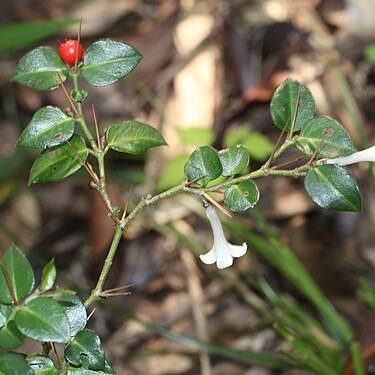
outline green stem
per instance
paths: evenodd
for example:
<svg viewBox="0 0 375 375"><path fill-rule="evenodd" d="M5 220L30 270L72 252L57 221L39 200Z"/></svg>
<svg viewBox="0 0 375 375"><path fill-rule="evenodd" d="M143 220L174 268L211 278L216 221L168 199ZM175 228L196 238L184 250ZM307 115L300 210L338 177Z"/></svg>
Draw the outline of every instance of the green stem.
<svg viewBox="0 0 375 375"><path fill-rule="evenodd" d="M76 120L80 125L82 129L82 130L90 144L92 148L95 153L98 153L98 146L95 141L95 140L88 127L83 113L83 107L81 102L77 102L78 115L76 119ZM79 74L77 73L71 73L73 84L75 90L80 90L78 78Z"/></svg>
<svg viewBox="0 0 375 375"><path fill-rule="evenodd" d="M354 375L365 375L366 373L363 362L360 346L358 342L353 342L351 345L351 354L354 371Z"/></svg>
<svg viewBox="0 0 375 375"><path fill-rule="evenodd" d="M102 270L95 288L92 291L87 299L84 304L86 308L87 308L96 301L100 300L104 285L107 278L112 265L113 261L115 255L123 233L123 229L119 226L117 226L114 235L111 245L103 266Z"/></svg>

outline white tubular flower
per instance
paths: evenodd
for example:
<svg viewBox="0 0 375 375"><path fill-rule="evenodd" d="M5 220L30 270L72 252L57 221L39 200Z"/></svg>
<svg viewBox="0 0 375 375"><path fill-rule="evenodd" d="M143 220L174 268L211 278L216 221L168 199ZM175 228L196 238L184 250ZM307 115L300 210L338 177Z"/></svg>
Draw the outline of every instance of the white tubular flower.
<svg viewBox="0 0 375 375"><path fill-rule="evenodd" d="M356 152L348 156L336 158L334 159L327 159L323 162L326 164L335 164L340 166L344 166L360 162L375 162L375 145L361 151Z"/></svg>
<svg viewBox="0 0 375 375"><path fill-rule="evenodd" d="M247 246L246 242L241 245L233 245L228 242L227 241L224 235L223 229L220 221L215 210L211 205L207 204L205 207L205 211L212 228L214 237L214 243L212 249L204 255L199 255L202 262L206 264L212 264L216 262L217 268L222 269L227 268L233 264L233 257L241 257L247 252Z"/></svg>

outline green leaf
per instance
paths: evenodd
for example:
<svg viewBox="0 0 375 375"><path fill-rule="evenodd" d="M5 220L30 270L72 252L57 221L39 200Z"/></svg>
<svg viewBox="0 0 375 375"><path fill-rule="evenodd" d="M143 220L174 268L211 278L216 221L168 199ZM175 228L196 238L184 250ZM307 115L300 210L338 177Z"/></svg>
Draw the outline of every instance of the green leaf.
<svg viewBox="0 0 375 375"><path fill-rule="evenodd" d="M32 119L21 135L17 143L17 146L25 148L44 149L56 146L70 139L73 135L75 126L74 119L65 115L59 108L48 106L40 109L35 113Z"/></svg>
<svg viewBox="0 0 375 375"><path fill-rule="evenodd" d="M6 350L10 350L15 349L22 345L24 342L24 337L20 331L18 329L15 322L13 320L9 320L5 325L4 327L0 329L0 347Z"/></svg>
<svg viewBox="0 0 375 375"><path fill-rule="evenodd" d="M84 55L83 65L81 68L82 77L89 83L95 86L104 86L109 85L128 75L135 67L141 59L142 57L141 53L131 46L119 41L108 39L104 39L95 42L87 49Z"/></svg>
<svg viewBox="0 0 375 375"><path fill-rule="evenodd" d="M309 89L295 80L291 79L286 79L276 90L273 95L270 105L271 116L277 127L288 132L292 131L297 131L301 129L307 121L313 117L315 112L315 105L313 97Z"/></svg>
<svg viewBox="0 0 375 375"><path fill-rule="evenodd" d="M47 47L39 47L29 52L20 59L12 76L12 81L14 81L37 90L48 90L56 88L60 85L61 81L64 82L68 75L68 70L66 66L60 58L58 54L54 49Z"/></svg>
<svg viewBox="0 0 375 375"><path fill-rule="evenodd" d="M28 360L29 365L34 372L35 375L57 375L60 373L59 372L56 368L53 361L48 357L43 355L37 354L35 355L31 355L27 357L27 362Z"/></svg>
<svg viewBox="0 0 375 375"><path fill-rule="evenodd" d="M357 183L353 177L346 169L336 165L321 165L321 166L311 169L306 176L304 182L306 190L312 200L320 206L331 210L346 211L361 211L361 198Z"/></svg>
<svg viewBox="0 0 375 375"><path fill-rule="evenodd" d="M0 353L0 375L34 375L34 374L27 362L25 356L19 353L7 352L9 353Z"/></svg>
<svg viewBox="0 0 375 375"><path fill-rule="evenodd" d="M50 298L40 297L32 300L18 310L15 316L15 321L19 330L26 336L35 340L46 342L54 342L65 343L69 341L71 336L69 322L64 310L59 303Z"/></svg>
<svg viewBox="0 0 375 375"><path fill-rule="evenodd" d="M212 143L214 139L214 132L212 129L200 127L190 127L188 128L176 128L176 131L181 141L182 142L187 145L200 146L206 145Z"/></svg>
<svg viewBox="0 0 375 375"><path fill-rule="evenodd" d="M2 327L6 324L5 323L13 310L13 307L9 305L0 304L0 327Z"/></svg>
<svg viewBox="0 0 375 375"><path fill-rule="evenodd" d="M71 336L75 336L77 333L85 328L87 321L87 315L86 310L84 306L78 297L69 293L61 293L55 298L60 304L63 308L68 319L70 328L70 332Z"/></svg>
<svg viewBox="0 0 375 375"><path fill-rule="evenodd" d="M10 51L19 49L52 35L72 24L78 22L70 19L62 19L60 20L36 21L30 22L16 23L5 25L0 28L0 54Z"/></svg>
<svg viewBox="0 0 375 375"><path fill-rule="evenodd" d="M33 288L35 280L33 270L30 264L22 252L13 244L5 253L3 260L0 263L0 303L7 304L12 304L13 302L12 294L9 290L8 286L7 279L11 286L13 294L17 301L19 301L28 296ZM5 268L6 275L4 275L4 270Z"/></svg>
<svg viewBox="0 0 375 375"><path fill-rule="evenodd" d="M296 140L296 147L302 152L308 155L312 155L319 146L319 150L316 157L335 158L341 156L346 156L356 152L356 148L354 142L346 131L338 122L327 116L321 116L319 117L315 117L306 123L299 136Z"/></svg>
<svg viewBox="0 0 375 375"><path fill-rule="evenodd" d="M113 124L109 128L107 134L107 141L110 148L117 151L132 154L141 154L146 152L150 148L165 145L167 144L159 132L149 125L136 121L125 121Z"/></svg>
<svg viewBox="0 0 375 375"><path fill-rule="evenodd" d="M100 340L98 336L93 332L86 329L79 332L74 339L70 342L65 351L65 357L71 364L75 366L79 366L83 365L89 369L94 370L105 370L105 357L103 352L100 347Z"/></svg>
<svg viewBox="0 0 375 375"><path fill-rule="evenodd" d="M103 371L97 370L99 371L94 370L90 370L84 367L76 367L70 366L68 369L67 375L101 375L116 374L106 361L106 365L104 370Z"/></svg>
<svg viewBox="0 0 375 375"><path fill-rule="evenodd" d="M189 181L194 181L205 186L208 182L217 178L221 175L222 171L222 167L220 161L217 151L211 146L203 146L195 149L195 150L190 156L188 160L185 165L184 170L186 176Z"/></svg>
<svg viewBox="0 0 375 375"><path fill-rule="evenodd" d="M218 155L222 166L222 173L220 173L224 176L233 176L242 172L248 167L250 159L249 154L245 147L239 144L238 145L232 146L226 149L218 151Z"/></svg>
<svg viewBox="0 0 375 375"><path fill-rule="evenodd" d="M69 142L51 149L43 151L35 160L31 168L29 179L29 185L36 183L41 183L46 182L63 180L74 173L81 168L82 165L86 160L88 156L88 151L84 139L78 135L74 135Z"/></svg>
<svg viewBox="0 0 375 375"><path fill-rule="evenodd" d="M54 261L54 259L52 259L43 269L41 281L40 285L38 289L41 291L45 291L50 289L54 286L56 279L57 273Z"/></svg>
<svg viewBox="0 0 375 375"><path fill-rule="evenodd" d="M225 191L224 198L225 203L232 211L237 212L241 212L246 210L255 206L259 199L259 191L255 183L251 181L245 181L236 185L232 185Z"/></svg>

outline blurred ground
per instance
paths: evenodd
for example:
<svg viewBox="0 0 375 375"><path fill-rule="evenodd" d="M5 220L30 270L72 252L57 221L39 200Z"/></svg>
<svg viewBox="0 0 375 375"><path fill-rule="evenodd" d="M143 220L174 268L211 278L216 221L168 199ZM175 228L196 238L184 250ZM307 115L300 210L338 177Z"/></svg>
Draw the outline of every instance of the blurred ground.
<svg viewBox="0 0 375 375"><path fill-rule="evenodd" d="M310 88L316 100L318 113L332 116L344 125L360 147L374 143L374 67L364 57L365 47L375 41L375 1L371 0L297 0L233 1L163 0L91 0L85 1L57 0L1 1L0 24L15 22L83 16L82 41L86 47L94 40L105 37L116 38L131 44L144 54L144 58L131 77L111 86L91 89L87 105L89 119L91 103L95 105L101 129L114 120L132 118L148 123L160 130L169 143L168 149L152 151L146 161L113 154L108 164L109 174L113 177L112 196L120 203L126 201L132 185L131 205L145 193L169 185L162 177L168 161L195 148L182 139L180 130L199 127L213 130L213 144L219 148L230 132L244 128L259 135L254 144L265 143L253 156L252 169L259 167L269 152L269 142L276 142L279 132L272 124L269 112L269 102L276 87L287 77L298 79ZM271 327L237 294L228 274L215 272L212 267L204 266L168 228L173 229L208 249L212 240L207 223L195 214L201 211L200 203L179 197L149 209L132 225L123 242L108 287L130 284L131 295L112 300L113 306L168 330L226 347L254 350L274 350L282 341ZM22 129L40 106L50 104L66 107L67 103L62 91L37 93L9 82L11 72L24 50L1 57L0 82L0 156L2 160L0 174L0 246L3 250L13 241L32 256L38 267L54 256L60 269L61 283L86 290L93 286L111 238L112 226L101 204L89 190L84 173L59 183L27 187L27 174L32 161L31 153L16 153L14 145ZM302 181L270 177L260 182L261 197L258 207L279 234L282 242L292 247L322 289L356 328L364 323L368 315L355 297L358 275L374 280L375 246L374 237L375 203L366 165L350 169L361 182L364 210L361 214L327 212L316 207L304 193ZM89 323L101 336L110 362L119 374L229 374L264 375L273 373L266 369L217 356L198 355L196 351L181 343L161 337L138 323L98 309ZM294 289L250 251L249 257L238 262L240 270L262 273L282 292L296 295ZM54 47L66 37L75 37L76 26L42 43ZM235 217L254 231L257 223L247 214ZM369 329L367 333L374 338L375 332Z"/></svg>

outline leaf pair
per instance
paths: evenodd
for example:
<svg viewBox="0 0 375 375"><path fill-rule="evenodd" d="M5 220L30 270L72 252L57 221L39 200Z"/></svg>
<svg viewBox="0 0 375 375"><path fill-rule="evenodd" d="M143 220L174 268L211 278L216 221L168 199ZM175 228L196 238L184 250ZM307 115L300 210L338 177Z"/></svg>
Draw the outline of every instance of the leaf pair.
<svg viewBox="0 0 375 375"><path fill-rule="evenodd" d="M143 56L133 47L125 43L109 39L104 39L95 42L86 50L80 70L82 77L90 84L97 86L105 86L114 83L127 75L134 69ZM49 47L39 47L29 52L20 59L16 67L12 77L13 81L20 83L36 90L51 90L56 88L67 79L69 72L67 65L62 61L56 50Z"/></svg>

